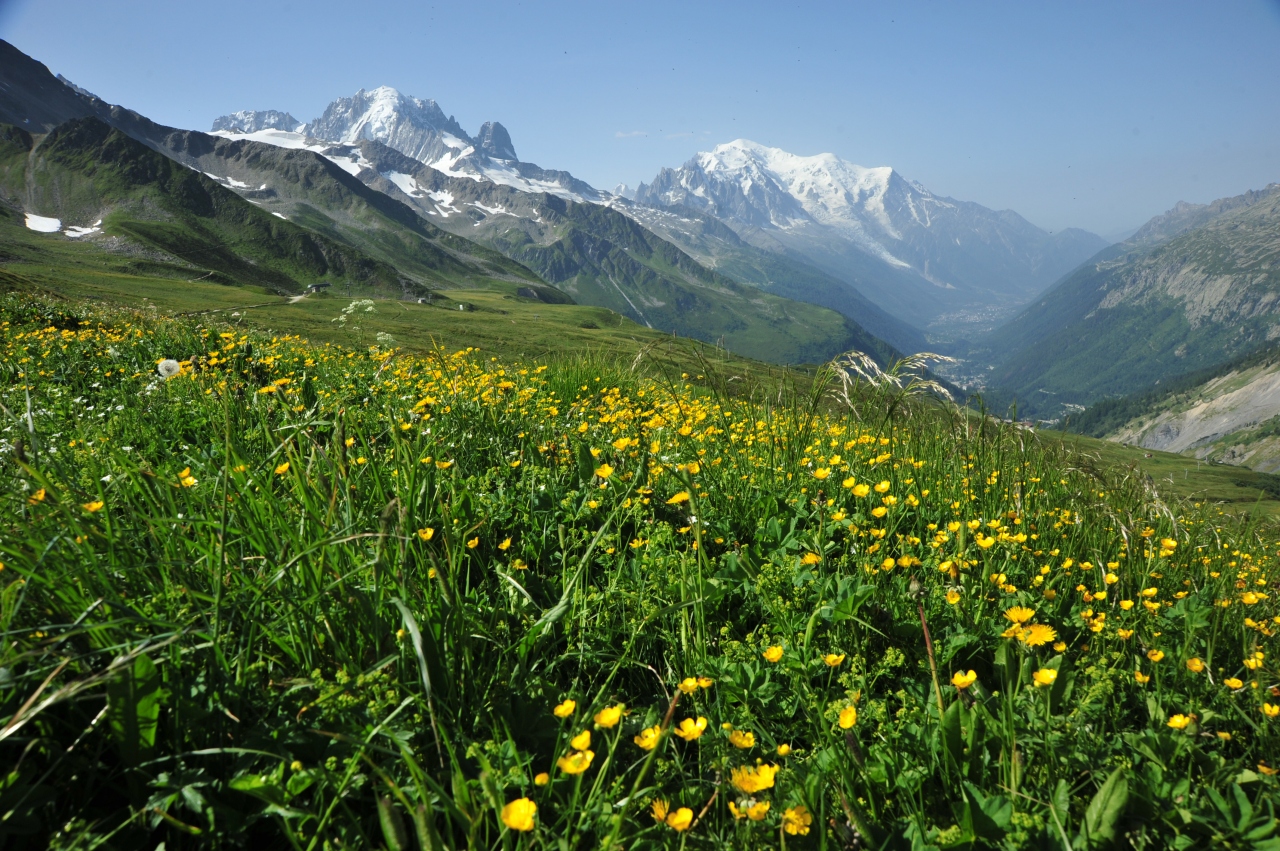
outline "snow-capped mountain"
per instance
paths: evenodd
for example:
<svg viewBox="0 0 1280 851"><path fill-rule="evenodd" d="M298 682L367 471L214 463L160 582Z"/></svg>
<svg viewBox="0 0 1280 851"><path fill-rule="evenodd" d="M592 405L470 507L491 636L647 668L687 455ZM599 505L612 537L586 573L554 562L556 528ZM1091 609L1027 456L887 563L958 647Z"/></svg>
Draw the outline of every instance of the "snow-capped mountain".
<svg viewBox="0 0 1280 851"><path fill-rule="evenodd" d="M289 132L299 132L304 125L287 112L280 112L275 110L255 111L245 110L226 115L215 120L212 128L213 132L252 133L267 130L277 130Z"/></svg>
<svg viewBox="0 0 1280 851"><path fill-rule="evenodd" d="M1076 229L1050 235L1011 211L994 211L977 204L936 195L889 167L865 168L828 153L804 157L741 139L699 154L678 169L663 169L651 183L637 188L636 201L658 207L686 207L710 213L734 226L747 240L799 253L814 264L854 284L895 315L916 325L984 321L975 312L1012 311L1106 245L1100 237Z"/></svg>
<svg viewBox="0 0 1280 851"><path fill-rule="evenodd" d="M304 147L322 153L333 145L349 148L363 141L377 141L415 160L452 176L491 181L530 192L548 192L575 201L604 201L608 196L564 171L548 170L519 160L509 132L498 122L485 122L473 138L433 100L407 96L390 87L384 86L368 91L362 89L352 96L332 101L321 116L304 125L295 121L294 127L269 116L290 116L275 111L235 113L215 120L212 133L232 138L244 137L285 147Z"/></svg>

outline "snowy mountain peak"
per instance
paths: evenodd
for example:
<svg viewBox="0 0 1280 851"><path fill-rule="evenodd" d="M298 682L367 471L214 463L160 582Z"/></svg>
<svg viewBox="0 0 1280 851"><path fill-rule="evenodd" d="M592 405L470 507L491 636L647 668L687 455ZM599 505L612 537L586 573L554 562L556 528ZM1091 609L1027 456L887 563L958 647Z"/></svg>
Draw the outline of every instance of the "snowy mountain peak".
<svg viewBox="0 0 1280 851"><path fill-rule="evenodd" d="M303 124L288 113L275 110L254 111L243 110L227 115L221 116L213 122L211 131L249 134L267 130L276 130L288 132L300 132Z"/></svg>
<svg viewBox="0 0 1280 851"><path fill-rule="evenodd" d="M1097 236L1074 245L1046 233L1010 211L997 212L975 204L938 196L886 166L865 168L831 153L800 155L741 138L700 152L678 169L663 169L651 183L638 188L636 202L654 207L689 206L717 216L750 238L787 246L846 279L865 282L867 255L886 265L882 305L902 304L900 318L915 314L923 303L982 303L975 294L994 289L1023 299L1065 270L1061 258L1077 263L1099 248ZM899 295L912 279L920 286L912 307ZM960 302L941 293L966 294Z"/></svg>
<svg viewBox="0 0 1280 851"><path fill-rule="evenodd" d="M354 144L362 140L381 141L413 158L428 161L439 158L448 149L460 151L475 144L452 116L447 116L435 101L406 96L390 86L381 86L370 91L362 89L353 96L332 101L321 116L308 124L305 132L312 137L345 144Z"/></svg>

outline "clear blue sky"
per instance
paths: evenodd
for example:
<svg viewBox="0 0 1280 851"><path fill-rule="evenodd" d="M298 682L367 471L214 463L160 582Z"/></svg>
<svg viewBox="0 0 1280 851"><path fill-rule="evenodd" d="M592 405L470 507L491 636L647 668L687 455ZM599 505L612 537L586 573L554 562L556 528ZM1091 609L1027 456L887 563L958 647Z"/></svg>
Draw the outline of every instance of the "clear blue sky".
<svg viewBox="0 0 1280 851"><path fill-rule="evenodd" d="M1280 180L1280 0L1165 2L856 3L640 2L480 3L224 0L212 4L149 0L0 0L0 36L108 101L123 104L166 124L206 130L215 116L239 109L282 109L309 121L333 98L384 84L437 102L471 132L492 118L509 128L521 159L569 171L599 187L638 182L717 143L743 137L805 155L828 151L865 166L890 165L937 193L1018 211L1043 228L1081 226L1106 235L1135 226L1179 200L1202 202Z"/></svg>

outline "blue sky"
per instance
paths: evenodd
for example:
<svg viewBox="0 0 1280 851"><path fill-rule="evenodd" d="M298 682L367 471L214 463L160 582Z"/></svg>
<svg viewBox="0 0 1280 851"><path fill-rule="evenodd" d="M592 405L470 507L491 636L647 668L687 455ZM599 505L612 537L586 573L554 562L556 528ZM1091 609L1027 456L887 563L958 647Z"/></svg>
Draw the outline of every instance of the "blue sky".
<svg viewBox="0 0 1280 851"><path fill-rule="evenodd" d="M1203 202L1280 180L1280 0L1215 0L1211 2L918 3L501 2L473 3L229 0L216 3L0 0L0 36L105 99L176 126L206 130L215 116L239 109L281 109L310 121L334 98L383 84L438 102L472 133L488 119L507 126L521 159L569 171L599 187L638 182L719 142L745 137L803 155L829 151L865 166L889 165L937 193L1016 211L1048 230L1077 225L1108 235L1136 226L1180 200Z"/></svg>

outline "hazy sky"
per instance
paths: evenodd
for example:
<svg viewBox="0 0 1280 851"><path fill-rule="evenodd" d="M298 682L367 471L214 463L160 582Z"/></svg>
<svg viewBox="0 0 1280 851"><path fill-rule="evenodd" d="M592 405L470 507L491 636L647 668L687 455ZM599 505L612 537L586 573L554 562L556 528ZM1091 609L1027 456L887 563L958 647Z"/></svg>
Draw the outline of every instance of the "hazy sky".
<svg viewBox="0 0 1280 851"><path fill-rule="evenodd" d="M640 2L478 3L222 0L215 4L146 0L0 0L0 36L88 90L169 125L206 130L217 115L240 109L282 109L307 122L332 99L384 84L437 102L472 133L487 119L506 125L522 160L568 170L598 187L637 183L718 143L743 137L805 155L828 151L865 166L890 165L937 193L1016 211L1049 230L1077 225L1108 235L1136 226L1180 200L1202 202L1280 181L1280 0L1028 3L778 3Z"/></svg>

